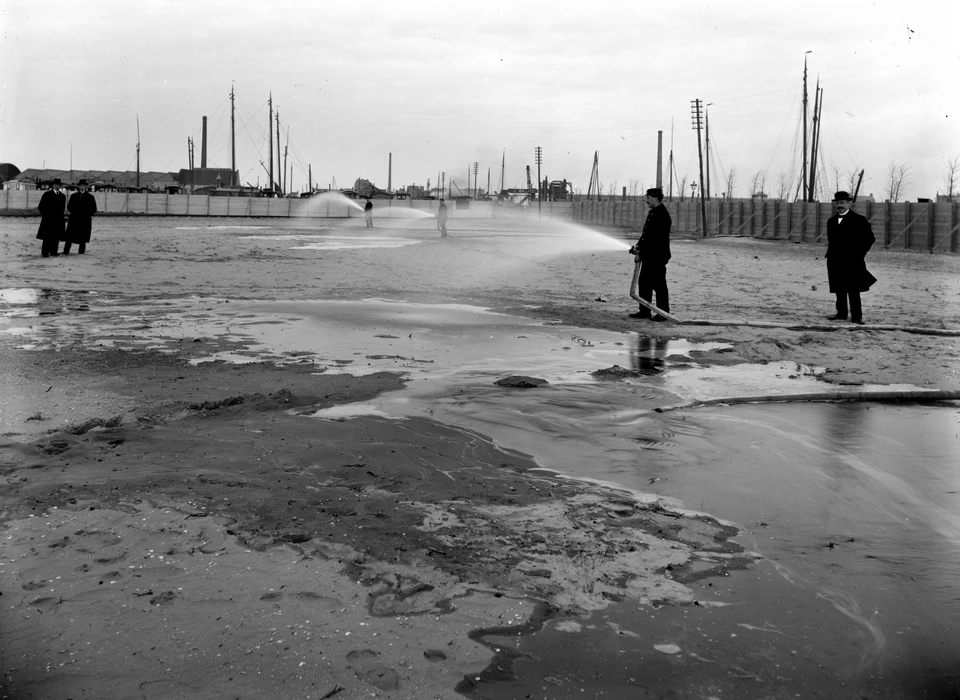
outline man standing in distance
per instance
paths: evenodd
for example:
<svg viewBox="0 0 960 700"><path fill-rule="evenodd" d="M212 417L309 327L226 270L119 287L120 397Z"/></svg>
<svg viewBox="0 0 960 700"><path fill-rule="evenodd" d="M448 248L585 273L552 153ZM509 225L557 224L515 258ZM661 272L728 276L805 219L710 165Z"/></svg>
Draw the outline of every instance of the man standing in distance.
<svg viewBox="0 0 960 700"><path fill-rule="evenodd" d="M367 198L364 208L366 228L372 228L373 226L372 217L373 205L371 201Z"/></svg>
<svg viewBox="0 0 960 700"><path fill-rule="evenodd" d="M441 233L441 237L447 237L446 223L448 216L447 211L447 207L445 204L443 199L441 199L438 209L437 216L437 220L438 228Z"/></svg>
<svg viewBox="0 0 960 700"><path fill-rule="evenodd" d="M78 254L85 254L86 244L90 241L92 226L92 218L97 212L97 206L95 198L92 193L88 192L86 180L82 179L78 182L79 191L72 194L67 204L67 209L70 214L66 230L66 240L63 251L63 255L69 255L71 246L75 242L78 246Z"/></svg>
<svg viewBox="0 0 960 700"><path fill-rule="evenodd" d="M41 221L36 238L42 240L41 254L44 257L60 255L57 251L60 241L64 236L64 216L66 204L66 196L61 190L61 182L58 178L53 180L51 187L42 195L38 206L41 216Z"/></svg>
<svg viewBox="0 0 960 700"><path fill-rule="evenodd" d="M645 199L649 209L639 240L629 251L634 254L636 263L641 264L637 281L637 292L639 297L647 302L651 301L655 291L657 308L669 313L669 295L666 280L666 266L671 257L669 242L672 220L663 202L663 193L661 188L651 188L646 191ZM656 321L666 321L665 317L658 315L651 317L650 309L641 304L638 313L630 314L631 318L648 319Z"/></svg>
<svg viewBox="0 0 960 700"><path fill-rule="evenodd" d="M865 267L865 256L875 241L871 225L865 217L851 210L852 198L847 191L837 191L834 198L837 214L827 221L828 246L826 254L830 292L836 293L836 314L827 320L846 320L848 316L848 297L850 320L856 324L863 325L860 293L868 290L876 280Z"/></svg>

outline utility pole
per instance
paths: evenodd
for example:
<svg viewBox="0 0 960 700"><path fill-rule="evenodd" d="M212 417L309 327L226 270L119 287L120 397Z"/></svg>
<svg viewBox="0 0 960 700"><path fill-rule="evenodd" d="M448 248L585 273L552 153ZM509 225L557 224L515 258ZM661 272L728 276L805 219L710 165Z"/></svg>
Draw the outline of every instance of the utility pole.
<svg viewBox="0 0 960 700"><path fill-rule="evenodd" d="M272 93L271 91L268 101L269 110L268 121L267 137L269 149L269 188L271 192L275 192L274 183L272 129L273 123Z"/></svg>
<svg viewBox="0 0 960 700"><path fill-rule="evenodd" d="M136 148L137 160L136 187L139 189L141 185L140 176L140 143L139 122L139 118L137 114L137 144Z"/></svg>
<svg viewBox="0 0 960 700"><path fill-rule="evenodd" d="M669 195L671 202L673 198L673 191L674 161L673 153L674 131L674 126L673 119L671 119L671 140L668 170L669 168Z"/></svg>
<svg viewBox="0 0 960 700"><path fill-rule="evenodd" d="M473 162L473 171L474 193L474 199L477 199L479 194L478 181L478 172L479 166L478 162Z"/></svg>
<svg viewBox="0 0 960 700"><path fill-rule="evenodd" d="M312 166L308 163L308 192L312 194L313 190L312 181Z"/></svg>
<svg viewBox="0 0 960 700"><path fill-rule="evenodd" d="M802 197L804 202L808 201L809 192L807 167L808 159L808 136L807 131L808 127L807 110L808 99L807 88L807 55L811 51L807 51L804 57L803 88L802 102L803 140L802 187Z"/></svg>
<svg viewBox="0 0 960 700"><path fill-rule="evenodd" d="M705 171L706 179L701 181L705 183L705 188L702 192L702 196L704 193L708 202L711 196L710 177L710 149L709 126L708 105L704 107L705 135Z"/></svg>
<svg viewBox="0 0 960 700"><path fill-rule="evenodd" d="M656 181L656 187L662 188L662 137L663 135L662 130L658 130L657 147Z"/></svg>
<svg viewBox="0 0 960 700"><path fill-rule="evenodd" d="M488 165L488 177L487 196L489 197L491 181L491 169Z"/></svg>
<svg viewBox="0 0 960 700"><path fill-rule="evenodd" d="M698 140L699 164L701 188L701 210L703 225L703 237L707 236L706 207L706 202L703 194L704 172L704 166L701 136L701 132L703 116L702 109L702 100L696 99L691 102L693 128L697 130Z"/></svg>
<svg viewBox="0 0 960 700"><path fill-rule="evenodd" d="M231 175L230 182L231 186L235 186L239 183L236 182L236 165L235 142L235 97L233 84L231 85L231 91L230 95L231 103Z"/></svg>
<svg viewBox="0 0 960 700"><path fill-rule="evenodd" d="M542 214L542 184L541 175L542 153L542 147L538 145L535 149L535 157L537 165L538 177L538 181L540 192L538 192L538 219Z"/></svg>
<svg viewBox="0 0 960 700"><path fill-rule="evenodd" d="M505 189L505 149L504 147L502 154L501 176L500 181L500 193L502 193Z"/></svg>

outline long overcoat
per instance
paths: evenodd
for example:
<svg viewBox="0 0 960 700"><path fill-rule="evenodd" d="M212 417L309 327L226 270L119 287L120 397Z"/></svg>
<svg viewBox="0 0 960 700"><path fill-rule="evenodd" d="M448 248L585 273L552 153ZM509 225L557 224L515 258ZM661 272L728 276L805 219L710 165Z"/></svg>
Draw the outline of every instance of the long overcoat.
<svg viewBox="0 0 960 700"><path fill-rule="evenodd" d="M865 267L865 256L875 241L871 225L865 217L851 210L847 212L841 224L836 214L827 221L827 232L828 246L826 254L830 293L867 292L876 279Z"/></svg>
<svg viewBox="0 0 960 700"><path fill-rule="evenodd" d="M86 243L90 241L92 226L92 218L97 212L96 200L93 194L89 192L77 192L72 194L67 205L67 209L70 214L66 230L66 240L73 244Z"/></svg>
<svg viewBox="0 0 960 700"><path fill-rule="evenodd" d="M665 206L662 203L650 209L644 223L641 235L635 247L636 253L642 261L651 265L666 265L671 258L670 243L670 233L672 225L672 220Z"/></svg>
<svg viewBox="0 0 960 700"><path fill-rule="evenodd" d="M42 240L61 241L64 237L64 216L66 204L66 197L64 193L47 190L42 196L38 206L41 216L41 221L36 238Z"/></svg>

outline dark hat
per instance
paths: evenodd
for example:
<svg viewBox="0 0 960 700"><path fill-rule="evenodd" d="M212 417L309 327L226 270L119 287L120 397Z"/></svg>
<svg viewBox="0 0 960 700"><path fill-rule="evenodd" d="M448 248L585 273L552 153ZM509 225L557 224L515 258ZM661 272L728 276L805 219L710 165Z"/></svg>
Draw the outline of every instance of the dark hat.
<svg viewBox="0 0 960 700"><path fill-rule="evenodd" d="M839 191L835 193L833 200L835 202L841 200L851 200L853 199L849 193L845 191Z"/></svg>
<svg viewBox="0 0 960 700"><path fill-rule="evenodd" d="M77 184L79 185L77 186L87 186L88 184L87 180L85 179L80 179Z"/></svg>
<svg viewBox="0 0 960 700"><path fill-rule="evenodd" d="M52 184L56 185L60 185L61 183L61 179L59 178L54 178L52 182Z"/></svg>
<svg viewBox="0 0 960 700"><path fill-rule="evenodd" d="M664 197L662 189L658 187L653 187L655 188L650 188L646 190L646 196L652 196L657 198L663 200Z"/></svg>

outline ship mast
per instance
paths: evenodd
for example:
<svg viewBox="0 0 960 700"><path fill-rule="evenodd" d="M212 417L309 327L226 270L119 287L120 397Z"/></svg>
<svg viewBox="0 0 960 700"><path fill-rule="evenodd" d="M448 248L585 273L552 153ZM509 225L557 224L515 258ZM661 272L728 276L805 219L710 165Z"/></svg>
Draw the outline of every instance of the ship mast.
<svg viewBox="0 0 960 700"><path fill-rule="evenodd" d="M807 88L807 60L806 55L812 52L807 50L804 59L803 88L803 98L802 102L803 110L803 154L802 177L802 183L803 201L808 201L809 193L807 181L807 105L808 101Z"/></svg>
<svg viewBox="0 0 960 700"><path fill-rule="evenodd" d="M233 85L231 85L231 91L230 95L231 103L231 176L230 181L231 186L235 186L239 183L236 182L236 165L235 142L235 98Z"/></svg>
<svg viewBox="0 0 960 700"><path fill-rule="evenodd" d="M272 104L272 93L271 91L268 101L269 111L267 137L269 149L269 188L273 193L274 189L273 153L272 138L273 113Z"/></svg>

